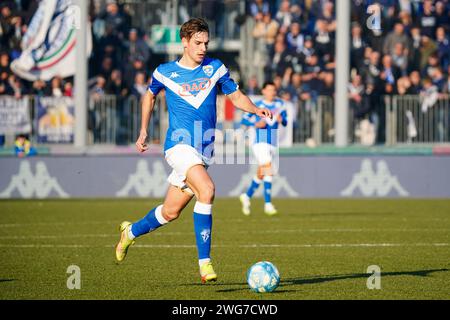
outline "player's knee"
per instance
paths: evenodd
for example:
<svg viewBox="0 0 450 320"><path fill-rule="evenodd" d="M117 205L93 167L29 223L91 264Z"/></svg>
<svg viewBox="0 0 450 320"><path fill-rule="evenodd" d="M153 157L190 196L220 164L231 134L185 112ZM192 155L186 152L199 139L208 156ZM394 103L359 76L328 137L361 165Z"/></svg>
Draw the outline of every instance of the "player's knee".
<svg viewBox="0 0 450 320"><path fill-rule="evenodd" d="M213 199L214 201L215 192L215 188L214 183L210 182L206 183L205 183L199 191L199 195L198 199L200 202L207 203L212 203Z"/></svg>
<svg viewBox="0 0 450 320"><path fill-rule="evenodd" d="M172 221L178 218L182 211L175 207L171 207L166 205L164 205L162 209L162 214L165 220L170 221Z"/></svg>

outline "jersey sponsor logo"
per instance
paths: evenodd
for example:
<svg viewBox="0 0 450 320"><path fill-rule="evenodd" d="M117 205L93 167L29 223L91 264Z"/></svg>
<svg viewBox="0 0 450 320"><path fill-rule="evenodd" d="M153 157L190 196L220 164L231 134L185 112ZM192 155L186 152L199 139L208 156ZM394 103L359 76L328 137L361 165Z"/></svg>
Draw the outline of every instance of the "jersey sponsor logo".
<svg viewBox="0 0 450 320"><path fill-rule="evenodd" d="M213 73L213 67L210 65L206 65L202 67L203 70L205 74L209 77L211 77L211 76Z"/></svg>
<svg viewBox="0 0 450 320"><path fill-rule="evenodd" d="M199 93L200 91L207 90L211 85L211 80L207 78L199 78L190 81L186 83L181 84L181 87L178 93L179 93L180 96L186 96L195 95Z"/></svg>
<svg viewBox="0 0 450 320"><path fill-rule="evenodd" d="M354 174L351 182L345 189L341 191L341 196L352 196L357 189L364 197L377 196L387 196L392 192L396 192L401 196L409 196L409 194L402 186L396 176L392 175L386 161L381 160L376 163L376 171L374 170L372 161L369 159L364 159L361 164L360 171Z"/></svg>
<svg viewBox="0 0 450 320"><path fill-rule="evenodd" d="M30 162L24 159L20 164L18 173L12 176L9 185L0 194L0 198L11 198L16 191L22 198L46 198L53 194L55 194L62 198L68 198L69 196L61 187L55 177L50 176L46 164L42 161L37 161L35 168L35 173L33 173Z"/></svg>
<svg viewBox="0 0 450 320"><path fill-rule="evenodd" d="M120 190L116 192L116 196L121 197L125 197L136 194L140 197L147 197L151 196L158 197L162 197L166 194L167 174L162 161L157 161L153 162L153 172L150 171L147 161L143 160L139 160L137 163L135 172L130 174L126 183Z"/></svg>

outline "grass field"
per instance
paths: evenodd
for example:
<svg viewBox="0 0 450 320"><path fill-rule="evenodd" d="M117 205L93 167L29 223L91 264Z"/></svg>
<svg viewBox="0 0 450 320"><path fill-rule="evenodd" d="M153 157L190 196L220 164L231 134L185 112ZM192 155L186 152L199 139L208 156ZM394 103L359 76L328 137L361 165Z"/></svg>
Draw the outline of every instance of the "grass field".
<svg viewBox="0 0 450 320"><path fill-rule="evenodd" d="M0 299L265 299L450 299L450 200L274 200L281 214L273 218L263 215L261 200L254 200L252 216L246 217L241 214L237 199L218 199L214 208L213 239L213 257L219 280L215 285L200 285L192 218L192 204L187 208L179 220L140 239L130 250L126 261L118 266L114 259L114 246L118 238L117 226L124 219L136 221L160 201L154 200L99 200L24 201L0 201ZM247 270L254 262L267 259L277 266L281 274L281 286L272 294L258 294L248 291L245 276ZM365 286L369 276L366 272L369 265L378 265L381 269L381 290L370 290ZM65 283L70 275L66 272L69 265L78 265L81 270L81 290L68 290Z"/></svg>

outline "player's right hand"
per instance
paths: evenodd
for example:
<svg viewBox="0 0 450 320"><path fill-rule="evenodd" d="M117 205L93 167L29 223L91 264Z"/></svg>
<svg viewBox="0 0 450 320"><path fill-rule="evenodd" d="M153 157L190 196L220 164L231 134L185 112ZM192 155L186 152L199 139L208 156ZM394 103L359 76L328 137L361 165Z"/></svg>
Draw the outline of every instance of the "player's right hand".
<svg viewBox="0 0 450 320"><path fill-rule="evenodd" d="M139 152L142 153L146 151L149 147L147 143L146 144L147 133L145 132L141 132L137 140L136 145Z"/></svg>

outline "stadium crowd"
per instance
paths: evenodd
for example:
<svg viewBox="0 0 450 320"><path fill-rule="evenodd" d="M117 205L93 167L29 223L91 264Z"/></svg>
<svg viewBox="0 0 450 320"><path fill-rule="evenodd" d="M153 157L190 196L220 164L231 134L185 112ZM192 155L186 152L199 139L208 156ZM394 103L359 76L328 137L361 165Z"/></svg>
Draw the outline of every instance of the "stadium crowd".
<svg viewBox="0 0 450 320"><path fill-rule="evenodd" d="M450 47L448 39L450 6L448 0L383 0L373 1L351 0L351 80L348 86L350 104L357 120L373 116L379 120L379 139L382 143L384 130L384 108L382 96L387 95L417 95L428 96L435 93L447 95L450 91ZM311 1L298 1L280 0L278 7L272 7L270 1L256 0L251 3L249 10L255 22L253 36L258 42L258 48L265 58L264 80L275 79L280 95L287 94L294 102L313 101L319 96L334 96L335 43L336 23L334 1L325 0ZM379 9L379 21L374 21L374 11L368 13L368 5L376 5Z"/></svg>
<svg viewBox="0 0 450 320"><path fill-rule="evenodd" d="M450 7L449 0L351 0L351 80L348 86L349 96L356 118L361 119L371 114L382 113L382 95L428 94L433 93L445 94L450 92L450 47L448 35ZM251 35L258 41L257 52L264 57L264 78L275 82L280 94L295 102L314 101L319 96L334 96L335 42L336 22L334 1L326 0L254 0L247 2L247 18L254 19L255 26ZM153 67L152 50L147 44L143 30L132 28L132 16L125 6L120 5L114 0L92 0L90 8L94 46L89 65L90 91L93 97L112 94L122 97L135 96L139 98L144 93ZM62 79L57 77L48 82L42 81L28 82L19 78L10 71L9 63L21 53L20 43L39 1L35 0L3 0L0 5L0 95L12 95L18 98L26 94L53 96L71 96L73 92L73 78ZM373 24L372 14L367 13L367 7L374 4L380 5L380 29ZM259 84L252 77L244 89L259 94ZM186 7L197 1L186 1Z"/></svg>

